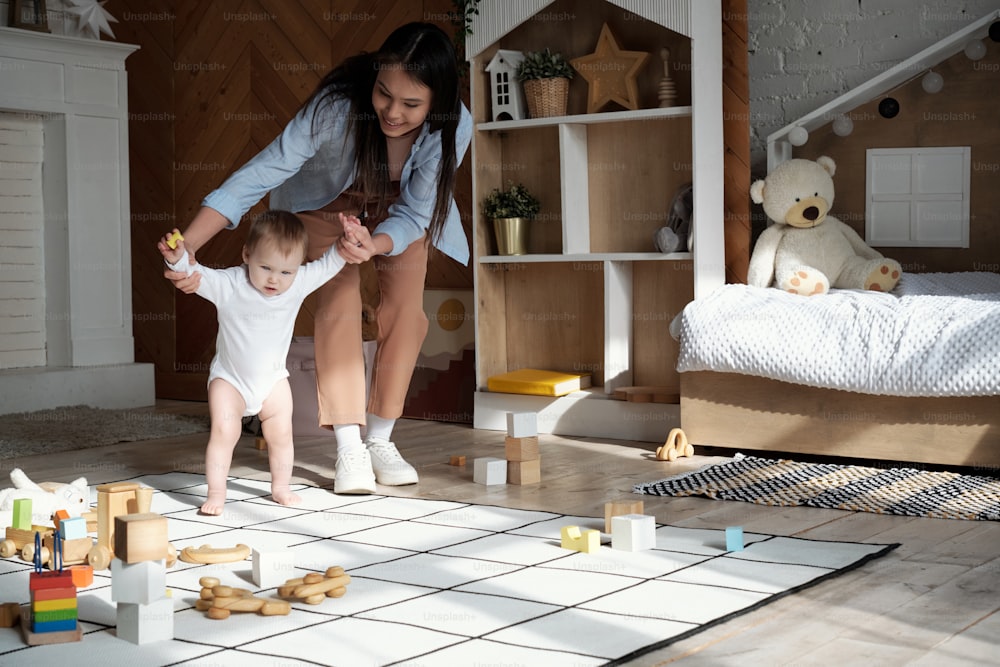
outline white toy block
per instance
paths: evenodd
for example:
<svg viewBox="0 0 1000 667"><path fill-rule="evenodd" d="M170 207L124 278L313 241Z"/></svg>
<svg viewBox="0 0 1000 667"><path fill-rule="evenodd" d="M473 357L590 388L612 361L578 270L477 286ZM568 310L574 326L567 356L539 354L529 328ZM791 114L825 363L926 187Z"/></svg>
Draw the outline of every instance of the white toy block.
<svg viewBox="0 0 1000 667"><path fill-rule="evenodd" d="M86 518L82 517L73 517L62 519L59 523L59 528L60 536L63 541L84 538L88 537Z"/></svg>
<svg viewBox="0 0 1000 667"><path fill-rule="evenodd" d="M655 519L652 515L632 514L612 516L612 548L627 551L636 551L652 549L656 545L655 530Z"/></svg>
<svg viewBox="0 0 1000 667"><path fill-rule="evenodd" d="M474 482L487 485L497 485L506 484L507 478L507 460L495 457L483 457L474 459Z"/></svg>
<svg viewBox="0 0 1000 667"><path fill-rule="evenodd" d="M279 587L293 577L294 565L294 552L287 549L263 549L259 550L255 548L252 552L252 579L256 586L263 589Z"/></svg>
<svg viewBox="0 0 1000 667"><path fill-rule="evenodd" d="M537 414L532 412L524 412L518 413L506 412L507 428L507 435L514 438L538 436L537 423Z"/></svg>
<svg viewBox="0 0 1000 667"><path fill-rule="evenodd" d="M136 644L145 644L153 642L173 639L174 633L174 604L171 597L162 597L148 604L122 603L117 604L116 617L117 621L116 634L118 638Z"/></svg>
<svg viewBox="0 0 1000 667"><path fill-rule="evenodd" d="M116 557L111 560L111 573L112 577L111 596L113 601L121 603L149 604L164 597L166 586L166 569L165 560L145 561L134 563L126 563Z"/></svg>

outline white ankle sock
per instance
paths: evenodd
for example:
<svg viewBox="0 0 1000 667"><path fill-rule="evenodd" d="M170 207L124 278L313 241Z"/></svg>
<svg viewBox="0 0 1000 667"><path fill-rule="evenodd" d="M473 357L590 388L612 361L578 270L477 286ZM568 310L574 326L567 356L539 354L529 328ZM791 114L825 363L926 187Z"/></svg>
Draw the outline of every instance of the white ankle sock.
<svg viewBox="0 0 1000 667"><path fill-rule="evenodd" d="M366 428L366 438L377 438L390 442L392 433L396 420L392 419L382 418L376 415L370 413L366 415L367 430Z"/></svg>
<svg viewBox="0 0 1000 667"><path fill-rule="evenodd" d="M364 448L360 433L360 426L357 424L343 424L333 426L336 438L338 455L350 451L357 451Z"/></svg>

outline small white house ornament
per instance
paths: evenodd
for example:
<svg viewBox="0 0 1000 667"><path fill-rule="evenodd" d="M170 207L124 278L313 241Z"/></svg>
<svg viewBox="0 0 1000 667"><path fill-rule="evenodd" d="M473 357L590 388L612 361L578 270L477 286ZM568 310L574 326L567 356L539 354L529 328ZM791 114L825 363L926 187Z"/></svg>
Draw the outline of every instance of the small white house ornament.
<svg viewBox="0 0 1000 667"><path fill-rule="evenodd" d="M518 66L524 59L524 52L500 49L495 55L485 69L490 75L492 98L492 115L494 121L503 120L520 120L526 117L526 106L521 86L516 76Z"/></svg>

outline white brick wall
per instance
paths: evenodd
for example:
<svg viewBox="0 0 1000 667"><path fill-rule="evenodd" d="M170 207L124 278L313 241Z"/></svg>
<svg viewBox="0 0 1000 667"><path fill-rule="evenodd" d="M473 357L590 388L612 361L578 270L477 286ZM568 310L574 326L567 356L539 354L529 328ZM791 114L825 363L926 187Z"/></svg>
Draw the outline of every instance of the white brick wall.
<svg viewBox="0 0 1000 667"><path fill-rule="evenodd" d="M749 58L752 163L756 178L766 167L766 138L771 133L972 22L1000 7L999 0L748 0Z"/></svg>
<svg viewBox="0 0 1000 667"><path fill-rule="evenodd" d="M46 365L45 295L43 245L42 158L43 137L41 120L20 114L0 113L0 370Z"/></svg>

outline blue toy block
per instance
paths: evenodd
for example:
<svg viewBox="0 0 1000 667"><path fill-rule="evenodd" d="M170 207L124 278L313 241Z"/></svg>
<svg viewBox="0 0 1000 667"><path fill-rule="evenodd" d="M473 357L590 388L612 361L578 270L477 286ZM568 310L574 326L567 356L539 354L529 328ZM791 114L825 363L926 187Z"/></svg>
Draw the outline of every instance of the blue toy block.
<svg viewBox="0 0 1000 667"><path fill-rule="evenodd" d="M87 529L86 519L82 517L73 517L59 521L59 531L63 541L82 538L86 538L88 534Z"/></svg>
<svg viewBox="0 0 1000 667"><path fill-rule="evenodd" d="M726 527L726 547L727 551L742 551L744 548L743 529L739 526Z"/></svg>

